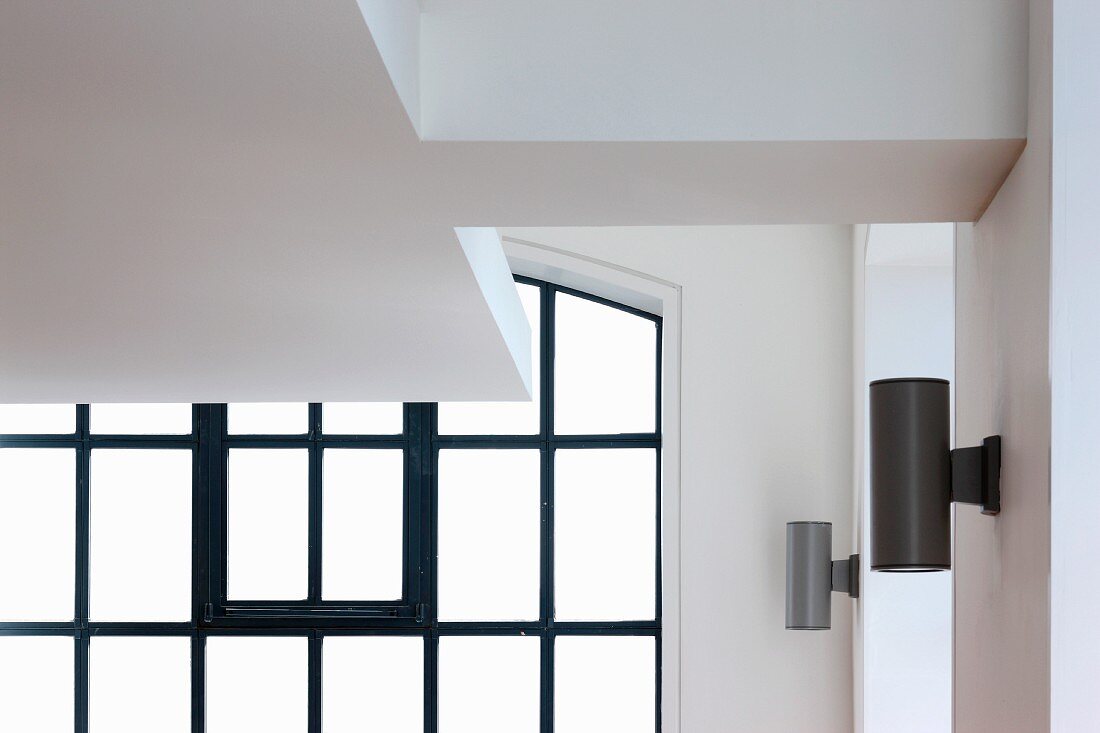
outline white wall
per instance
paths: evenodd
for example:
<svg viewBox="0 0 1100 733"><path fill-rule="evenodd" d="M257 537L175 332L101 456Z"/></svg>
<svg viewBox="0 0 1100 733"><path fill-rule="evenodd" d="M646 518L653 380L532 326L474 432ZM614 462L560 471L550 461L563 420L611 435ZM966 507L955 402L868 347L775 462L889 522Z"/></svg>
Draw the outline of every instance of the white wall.
<svg viewBox="0 0 1100 733"><path fill-rule="evenodd" d="M955 730L960 733L1049 730L1050 721L1050 487L1050 376L1049 372L1051 179L1051 0L1032 0L1031 11L1029 146L974 230L960 224L956 255L956 444L977 445L986 434L1002 434L1002 513L997 518L983 517L973 505L955 508ZM1087 727L1066 728L1074 731L1095 729L1095 717ZM1096 679L1087 681L1095 695Z"/></svg>
<svg viewBox="0 0 1100 733"><path fill-rule="evenodd" d="M833 521L835 558L852 553L852 351L850 227L725 227L504 229L501 234L535 242L668 280L682 286L681 437L681 731L735 733L849 733L853 727L851 632L853 601L834 593L833 628L828 632L791 632L784 629L785 522L802 518Z"/></svg>
<svg viewBox="0 0 1100 733"><path fill-rule="evenodd" d="M862 616L857 632L862 640L863 730L867 733L951 733L951 573L898 574L870 572L869 433L864 429L857 434L864 447L861 478ZM952 224L878 225L870 225L866 246L864 318L857 326L865 329L863 381L856 399L866 427L867 383L876 379L903 376L940 377L954 382L954 331L953 258L954 228Z"/></svg>
<svg viewBox="0 0 1100 733"><path fill-rule="evenodd" d="M1066 733L1095 729L1100 718L1100 630L1094 622L1100 602L1098 578L1100 495L1096 488L1100 471L1100 280L1100 246L1096 243L1100 225L1100 183L1096 174L1100 167L1100 67L1097 63L1096 40L1100 35L1100 5L1093 0L1058 0L1054 12L1054 104L1051 359L1052 397L1051 456L1051 730Z"/></svg>

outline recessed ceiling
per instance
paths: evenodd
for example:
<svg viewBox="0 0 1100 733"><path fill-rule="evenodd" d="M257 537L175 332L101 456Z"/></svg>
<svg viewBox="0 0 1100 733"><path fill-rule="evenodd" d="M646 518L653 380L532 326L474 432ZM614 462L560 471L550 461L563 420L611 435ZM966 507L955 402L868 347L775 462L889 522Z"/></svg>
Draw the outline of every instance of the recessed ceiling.
<svg viewBox="0 0 1100 733"><path fill-rule="evenodd" d="M722 8L696 0L680 5L661 39L648 35L670 6L600 5L427 1L424 14L414 0L198 0L181 4L117 0L64 4L17 0L0 5L0 344L0 401L440 400L524 398L529 366L525 325L492 227L971 220L992 196L1022 147L1022 2L933 3L942 18L901 24L872 4L734 3ZM822 34L821 59L803 58L804 69L771 69L761 47L756 71L731 64L730 38L704 31L709 19L718 30L740 19L792 42ZM537 39L529 61L500 30L482 33L488 19ZM849 59L842 42L869 28L888 34L856 45ZM926 64L942 57L960 73L945 75ZM904 18L902 0L881 0ZM652 64L671 57L665 77ZM874 99L853 99L858 84Z"/></svg>

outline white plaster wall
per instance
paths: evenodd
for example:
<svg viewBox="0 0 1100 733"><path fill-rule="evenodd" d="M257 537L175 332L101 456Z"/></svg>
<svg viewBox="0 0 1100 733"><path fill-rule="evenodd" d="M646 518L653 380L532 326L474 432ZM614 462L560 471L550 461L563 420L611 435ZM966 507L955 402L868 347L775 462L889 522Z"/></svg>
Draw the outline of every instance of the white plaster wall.
<svg viewBox="0 0 1100 733"><path fill-rule="evenodd" d="M863 445L861 523L863 557L862 626L856 631L862 635L863 730L867 733L951 733L951 573L894 574L870 572L869 433L864 429L858 436ZM856 401L867 425L867 383L876 379L904 376L939 377L954 382L954 333L953 256L954 228L952 224L878 225L869 226L865 274L864 355L864 378Z"/></svg>
<svg viewBox="0 0 1100 733"><path fill-rule="evenodd" d="M1051 397L1049 368L1051 204L1051 0L1031 1L1028 147L982 218L972 227L959 225L956 256L956 444L973 445L993 432L1003 435L1001 516L983 517L974 506L956 506L954 575L955 621L954 723L956 733L1007 732L1039 733L1050 728L1050 426ZM1086 727L1066 728L1073 731L1095 730L1095 718ZM1089 680L1095 696L1096 679Z"/></svg>
<svg viewBox="0 0 1100 733"><path fill-rule="evenodd" d="M831 632L791 632L784 629L785 522L802 518L833 521L835 558L852 553L852 408L851 227L708 227L504 229L501 235L528 240L668 280L682 286L681 439L681 730L687 733L718 731L725 733L850 733L853 727L851 630L853 601L835 593Z"/></svg>
<svg viewBox="0 0 1100 733"><path fill-rule="evenodd" d="M1100 715L1100 632L1095 621L1100 602L1100 584L1098 580L1100 493L1100 353L1100 211L1096 203L1100 196L1100 138L1100 69L1095 42L1100 35L1100 5L1093 0L1057 0L1054 9L1054 103L1051 355L1052 400L1051 451L1051 729L1060 733L1096 730Z"/></svg>

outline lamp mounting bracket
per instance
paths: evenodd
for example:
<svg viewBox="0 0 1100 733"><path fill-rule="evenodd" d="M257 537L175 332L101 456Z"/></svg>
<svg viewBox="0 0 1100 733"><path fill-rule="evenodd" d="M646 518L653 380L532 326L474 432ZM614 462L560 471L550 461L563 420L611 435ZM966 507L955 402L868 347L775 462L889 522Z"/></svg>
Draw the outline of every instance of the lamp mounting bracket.
<svg viewBox="0 0 1100 733"><path fill-rule="evenodd" d="M859 554L853 554L846 560L835 560L831 562L831 591L847 593L852 598L859 598Z"/></svg>
<svg viewBox="0 0 1100 733"><path fill-rule="evenodd" d="M985 437L981 446L956 449L951 451L951 482L952 500L956 502L980 505L982 514L995 515L1000 513L1001 506L1000 485L1001 449L1001 435Z"/></svg>

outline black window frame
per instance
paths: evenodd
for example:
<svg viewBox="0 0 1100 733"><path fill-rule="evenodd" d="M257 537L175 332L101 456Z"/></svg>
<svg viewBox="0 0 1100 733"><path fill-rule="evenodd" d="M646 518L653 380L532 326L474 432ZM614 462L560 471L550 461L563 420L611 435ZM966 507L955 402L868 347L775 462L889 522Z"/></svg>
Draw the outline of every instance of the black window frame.
<svg viewBox="0 0 1100 733"><path fill-rule="evenodd" d="M425 733L437 733L437 661L441 636L538 635L541 646L540 693L540 733L553 733L554 697L554 640L559 636L652 636L655 656L654 731L661 731L662 585L661 481L662 317L567 287L518 275L515 281L540 290L540 432L530 435L438 435L436 403L405 403L401 435L331 436L322 433L322 404L309 405L309 431L301 435L228 435L226 405L192 405L192 433L185 435L100 435L89 432L89 405L76 405L76 432L68 435L0 435L0 447L68 447L76 451L76 577L74 622L0 622L0 636L69 636L75 643L75 733L88 733L89 642L93 636L177 636L191 639L191 731L205 731L205 642L212 636L294 636L308 639L308 733L321 733L322 651L325 636L417 635L424 640L423 719ZM97 448L176 449L192 451L192 608L189 622L97 622L89 619L88 511L91 451ZM440 449L538 449L540 456L540 620L517 622L439 621L436 615L437 525L438 521L437 466ZM654 452L656 482L655 605L653 619L613 621L555 621L554 616L554 457L558 449L642 448ZM560 293L605 305L653 322L656 331L654 432L598 435L556 435L554 429L555 298ZM309 599L300 602L225 599L225 531L226 467L230 448L304 448L309 450ZM321 594L321 463L324 450L349 448L400 448L404 451L405 509L403 597L396 601L323 601Z"/></svg>

